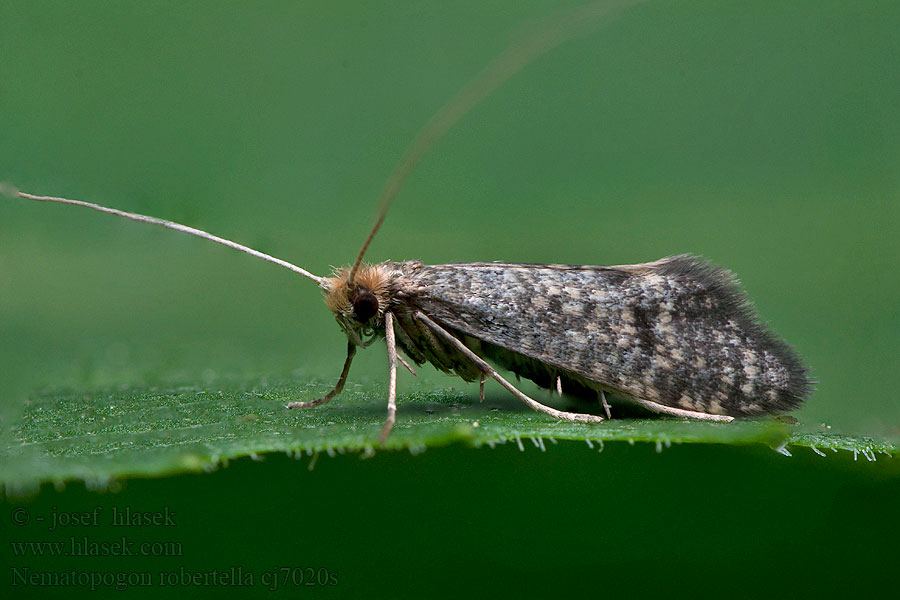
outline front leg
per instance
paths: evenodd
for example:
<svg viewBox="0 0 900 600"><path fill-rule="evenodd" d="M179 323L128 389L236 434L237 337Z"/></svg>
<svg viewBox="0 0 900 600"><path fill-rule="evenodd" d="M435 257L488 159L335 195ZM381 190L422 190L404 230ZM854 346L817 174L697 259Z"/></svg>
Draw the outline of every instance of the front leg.
<svg viewBox="0 0 900 600"><path fill-rule="evenodd" d="M389 363L389 382L388 405L388 416L379 437L379 443L382 445L390 433L396 420L396 379L397 355L395 335L393 325L393 316L391 312L385 312L385 336L388 353Z"/></svg>
<svg viewBox="0 0 900 600"><path fill-rule="evenodd" d="M308 408L317 406L326 403L342 392L345 384L349 371L352 360L355 355L357 347L352 341L348 340L347 354L343 368L338 381L333 389L329 393L322 397L311 401L293 401L286 405L287 409L296 408Z"/></svg>

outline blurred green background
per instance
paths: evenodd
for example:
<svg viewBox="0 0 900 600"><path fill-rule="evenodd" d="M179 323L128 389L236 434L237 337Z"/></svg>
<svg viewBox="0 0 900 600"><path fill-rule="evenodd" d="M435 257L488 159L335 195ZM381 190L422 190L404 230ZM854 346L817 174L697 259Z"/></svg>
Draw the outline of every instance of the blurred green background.
<svg viewBox="0 0 900 600"><path fill-rule="evenodd" d="M819 388L795 417L808 424L828 423L836 431L896 436L900 433L900 278L896 274L900 248L900 3L819 1L647 2L591 34L552 51L506 83L453 129L413 173L367 257L371 260L418 259L431 263L483 260L611 264L642 262L681 252L700 253L736 272L766 320L801 353L813 370ZM13 1L0 5L0 179L31 193L66 196L183 222L274 254L321 274L353 259L374 218L374 201L396 162L423 123L529 23L572 2L97 2ZM313 285L287 272L200 240L83 210L3 199L0 206L0 416L6 437L34 390L166 385L256 378L335 378L346 344ZM597 506L596 574L618 548L631 548L617 566L634 575L645 568L638 551L645 543L674 552L691 529L662 529L645 541L603 538L601 521L613 514L634 523L679 483L674 476L659 482L657 468L683 474L710 460L727 472L733 464L710 451L679 449L648 467L646 453L585 458L567 447L551 467L517 452L473 459L466 448L447 448L435 458L384 457L368 464L344 457L331 466L342 478L297 472L292 461L242 465L214 476L219 495L203 495L204 476L185 477L190 483L135 482L121 495L150 503L190 489L177 502L209 508L234 530L315 517L306 511L334 495L357 494L352 523L382 523L364 549L322 542L351 572L374 557L386 580L402 576L379 555L387 536L400 535L395 553L440 547L435 561L449 560L444 538L459 527L449 520L427 540L406 538L367 505L367 491L391 481L399 506L434 499L398 473L407 467L430 483L459 461L473 461L475 482L503 469L518 469L545 510L554 509L552 487L639 470L621 485L646 485L638 504ZM788 498L752 497L755 482L763 486L780 457L722 451L748 473L744 493L729 498L735 514L718 507L716 517L731 523L759 500L766 504L735 533L784 532L793 517L779 515ZM218 502L242 506L279 492L278 477L303 478L296 513L241 523ZM819 496L815 484L829 478L798 458L779 482L792 482L803 501L824 501L823 524L846 503L873 496L864 490ZM528 535L499 543L486 533L483 539L458 539L460 564L433 567L465 574L474 556L489 556L494 543L528 562ZM358 357L351 376L359 381L384 379L384 354L376 349ZM55 504L96 502L75 488L59 495L50 488L36 502ZM454 504L475 512L486 499L460 479ZM686 545L690 551L726 542L705 531ZM708 480L685 498L700 515L701 491L721 489ZM533 515L522 505L509 518L531 532ZM421 378L459 387L462 383L424 368ZM281 537L267 551L290 554L294 541ZM590 520L589 497L569 513ZM715 569L737 549L704 560ZM572 534L559 533L559 553L564 554ZM683 514L666 502L668 523ZM417 384L401 374L400 393ZM534 539L549 545L555 536L547 531ZM546 569L566 564L544 557Z"/></svg>

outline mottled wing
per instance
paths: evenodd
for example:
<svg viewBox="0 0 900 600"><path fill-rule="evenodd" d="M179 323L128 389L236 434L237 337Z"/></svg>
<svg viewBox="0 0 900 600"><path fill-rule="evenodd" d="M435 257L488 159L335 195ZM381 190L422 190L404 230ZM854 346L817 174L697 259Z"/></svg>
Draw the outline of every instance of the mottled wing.
<svg viewBox="0 0 900 600"><path fill-rule="evenodd" d="M495 347L506 352L483 352L506 366L547 386L546 377L537 372L558 373L597 389L608 388L665 405L716 414L754 415L786 411L797 407L811 388L805 368L793 350L765 328L731 273L694 256L681 255L646 264L610 267L495 263L471 263L427 266L417 262L386 263L395 273L404 301L450 330L478 340L488 349Z"/></svg>

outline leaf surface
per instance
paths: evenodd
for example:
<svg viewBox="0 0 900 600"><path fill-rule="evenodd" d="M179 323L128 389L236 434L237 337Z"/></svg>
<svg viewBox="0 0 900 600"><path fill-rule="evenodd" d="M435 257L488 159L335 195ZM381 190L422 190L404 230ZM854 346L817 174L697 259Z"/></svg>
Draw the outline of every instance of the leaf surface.
<svg viewBox="0 0 900 600"><path fill-rule="evenodd" d="M499 393L483 402L451 387L400 394L397 426L382 448L377 441L385 416L385 404L379 384L350 385L341 397L326 405L306 410L287 410L285 406L290 400L314 398L328 391L326 384L290 382L254 382L211 390L190 386L169 388L48 392L32 397L17 423L12 423L12 436L2 477L7 486L26 487L47 481L83 480L100 488L119 478L164 476L192 471L211 470L233 459L281 451L295 456L342 453L370 454L382 450L407 450L415 454L433 446L461 443L476 447L508 444L543 449L564 440L575 440L600 450L608 442L653 443L658 451L675 444L765 445L789 456L791 446L806 447L818 452L846 450L871 460L898 452L897 441L847 436L806 428L777 419L742 421L729 424L698 422L670 418L614 419L599 425L562 422L532 411Z"/></svg>

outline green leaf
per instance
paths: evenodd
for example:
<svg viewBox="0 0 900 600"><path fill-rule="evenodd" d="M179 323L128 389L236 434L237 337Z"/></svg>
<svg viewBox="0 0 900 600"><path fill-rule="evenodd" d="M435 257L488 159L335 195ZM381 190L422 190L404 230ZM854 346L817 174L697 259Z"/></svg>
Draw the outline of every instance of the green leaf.
<svg viewBox="0 0 900 600"><path fill-rule="evenodd" d="M45 392L30 399L18 423L13 423L13 436L2 478L9 488L28 488L45 481L83 480L100 488L121 477L155 477L212 469L233 459L280 451L295 456L358 452L365 456L379 450L407 450L415 454L431 446L461 443L476 447L514 444L523 450L530 447L542 450L562 440L576 440L599 450L607 442L651 443L660 451L674 444L692 443L767 446L789 456L789 446L804 446L816 452L846 450L875 461L878 454L895 454L897 443L806 430L779 419L741 421L729 424L699 422L668 418L616 419L597 425L562 422L531 411L505 395L490 396L484 403L452 388L422 390L400 395L397 425L383 447L377 441L386 413L383 391L379 385L352 385L333 402L310 410L287 410L285 406L290 400L315 398L328 390L326 384L256 381L244 384L213 387L214 391L192 386L167 388Z"/></svg>

